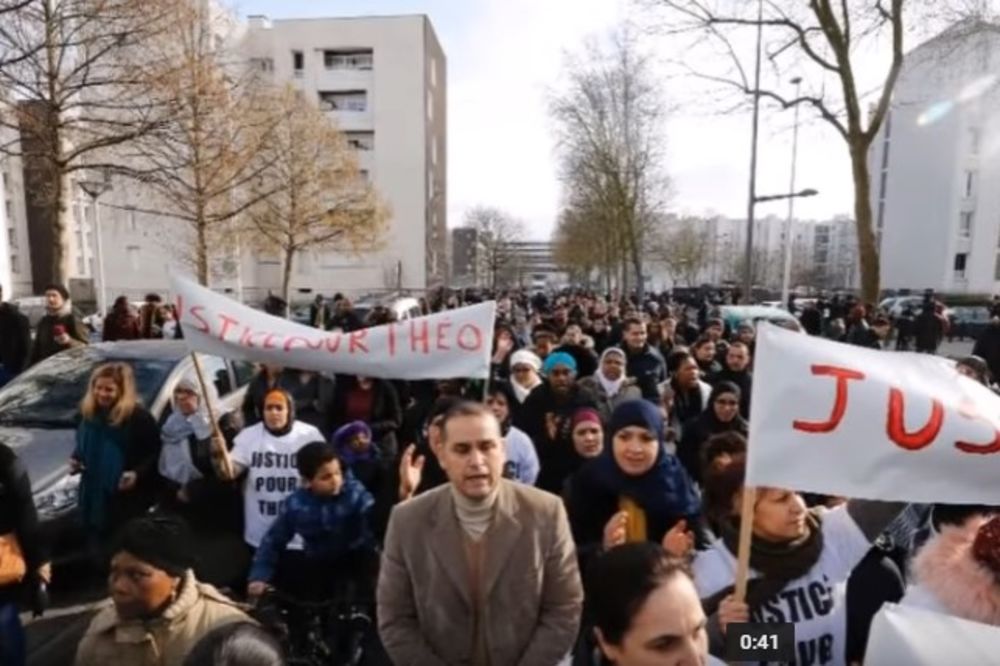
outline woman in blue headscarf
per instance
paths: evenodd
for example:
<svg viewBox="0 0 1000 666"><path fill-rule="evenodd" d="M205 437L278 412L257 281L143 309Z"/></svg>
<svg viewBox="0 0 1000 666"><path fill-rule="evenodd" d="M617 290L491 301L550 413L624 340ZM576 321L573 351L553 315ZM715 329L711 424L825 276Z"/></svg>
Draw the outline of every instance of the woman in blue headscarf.
<svg viewBox="0 0 1000 666"><path fill-rule="evenodd" d="M684 554L694 546L695 534L701 534L700 501L689 476L678 459L667 451L664 444L664 423L661 411L649 401L637 400L620 404L611 415L609 442L600 457L587 464L571 477L565 499L574 536L583 560L593 553L629 542L648 541L662 544L665 549L676 554Z"/></svg>

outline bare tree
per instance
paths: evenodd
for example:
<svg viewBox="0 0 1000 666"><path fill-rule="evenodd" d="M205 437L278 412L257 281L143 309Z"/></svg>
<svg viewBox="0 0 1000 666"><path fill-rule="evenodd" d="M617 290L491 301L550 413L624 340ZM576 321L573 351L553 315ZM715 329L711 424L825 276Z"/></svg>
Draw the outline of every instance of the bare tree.
<svg viewBox="0 0 1000 666"><path fill-rule="evenodd" d="M656 236L650 246L650 254L664 265L675 282L682 282L689 287L696 286L699 277L708 264L711 251L711 239L706 220L690 216L667 221Z"/></svg>
<svg viewBox="0 0 1000 666"><path fill-rule="evenodd" d="M51 280L65 284L70 273L72 174L86 168L121 169L112 151L159 126L164 114L151 93L151 82L137 74L143 46L164 29L171 14L171 3L165 0L0 0L0 126L12 138L0 145L0 153L21 158L29 175L28 184L35 202L44 212L51 229Z"/></svg>
<svg viewBox="0 0 1000 666"><path fill-rule="evenodd" d="M276 157L266 149L280 120L268 102L271 91L242 59L225 47L230 28L229 18L199 0L174 0L177 8L168 31L146 45L149 63L144 76L157 82L157 101L168 111L169 120L134 144L126 158L133 172L160 195L164 212L186 223L190 234L190 261L201 284L208 284L214 247L218 247L247 210L280 189L279 183L264 178Z"/></svg>
<svg viewBox="0 0 1000 666"><path fill-rule="evenodd" d="M264 163L253 189L267 193L247 212L262 248L280 252L283 268L281 297L290 304L290 286L293 264L297 255L302 251L335 249L354 253L377 249L385 229L389 213L371 185L364 180L358 168L356 157L333 122L295 89L288 87L275 92L269 104L277 113L277 126L269 135L258 156Z"/></svg>
<svg viewBox="0 0 1000 666"><path fill-rule="evenodd" d="M510 277L517 260L517 247L513 244L523 239L523 225L508 213L498 208L480 205L469 209L464 215L464 226L476 229L477 255L489 280L490 289L496 289L499 281Z"/></svg>
<svg viewBox="0 0 1000 666"><path fill-rule="evenodd" d="M773 103L784 109L800 106L810 109L840 137L849 153L854 191L854 217L857 227L863 299L872 303L878 299L880 263L873 222L868 152L885 120L904 59L904 40L919 27L926 28L925 20L953 20L975 9L968 1L960 7L944 0L810 0L794 3L761 0L770 72L758 91L739 47L743 34L758 27L758 3L745 0L649 0L645 3L665 9L665 31L673 40L688 34L692 41L681 46L683 71L743 97L744 102L758 94L763 102ZM871 73L871 55L881 40L889 44L889 55L879 83L871 90L866 88ZM792 78L792 72L804 80L799 95L783 93L780 81Z"/></svg>
<svg viewBox="0 0 1000 666"><path fill-rule="evenodd" d="M643 257L646 238L664 204L668 189L668 181L662 170L664 106L651 71L649 58L642 51L634 34L624 29L613 36L609 49L595 42L588 44L585 58L570 60L566 69L567 85L552 101L550 111L556 125L562 179L570 206L585 212L590 220L599 219L605 223L603 234L612 236L630 270L622 270L624 283L628 272L633 273L641 300L644 283Z"/></svg>

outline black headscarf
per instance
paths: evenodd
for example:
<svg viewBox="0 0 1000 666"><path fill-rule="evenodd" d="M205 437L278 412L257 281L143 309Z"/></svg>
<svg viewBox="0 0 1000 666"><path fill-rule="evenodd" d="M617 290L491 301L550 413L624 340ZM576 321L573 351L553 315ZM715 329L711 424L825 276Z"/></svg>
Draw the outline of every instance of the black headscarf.
<svg viewBox="0 0 1000 666"><path fill-rule="evenodd" d="M700 514L700 501L694 490L692 481L678 459L667 452L664 443L664 421L659 408L646 400L634 400L622 403L613 412L607 432L608 438L604 451L594 464L595 480L608 492L633 499L652 518L667 522L668 517L695 516ZM613 450L613 439L615 434L629 426L637 426L655 433L659 446L656 460L652 468L640 477L631 476L622 471L615 460Z"/></svg>

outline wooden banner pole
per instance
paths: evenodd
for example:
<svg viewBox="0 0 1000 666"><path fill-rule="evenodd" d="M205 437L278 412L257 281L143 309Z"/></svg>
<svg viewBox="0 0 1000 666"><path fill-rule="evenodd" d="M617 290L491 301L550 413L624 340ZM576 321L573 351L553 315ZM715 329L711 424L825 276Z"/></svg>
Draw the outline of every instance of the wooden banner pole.
<svg viewBox="0 0 1000 666"><path fill-rule="evenodd" d="M222 470L229 481L235 477L232 462L218 426L218 422L213 405L210 399L207 385L199 358L195 352L191 352L191 356L201 390L202 396L212 428L212 441L222 465ZM216 442L223 442L219 446Z"/></svg>
<svg viewBox="0 0 1000 666"><path fill-rule="evenodd" d="M749 571L750 549L753 531L754 509L756 502L756 487L744 487L742 501L737 565L734 594L736 601L745 601L746 595Z"/></svg>

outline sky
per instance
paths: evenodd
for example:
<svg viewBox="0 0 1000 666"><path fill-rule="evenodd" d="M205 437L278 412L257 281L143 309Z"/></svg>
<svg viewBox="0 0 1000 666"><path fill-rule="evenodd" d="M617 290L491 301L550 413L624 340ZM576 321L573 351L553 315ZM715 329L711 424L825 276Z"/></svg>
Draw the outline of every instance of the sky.
<svg viewBox="0 0 1000 666"><path fill-rule="evenodd" d="M552 91L558 86L568 53L579 53L588 37L605 37L637 10L630 0L240 0L235 6L242 16L261 13L273 19L334 16L427 13L446 54L448 70L448 226L460 226L465 211L476 204L500 207L523 221L528 238L547 239L555 226L561 195L551 121L547 109ZM685 214L717 214L745 218L749 167L751 118L746 114L720 116L716 107L693 96L689 81L663 76L663 94L673 109L664 129L667 148L665 168L673 183L670 211ZM821 122L804 122L800 134L796 190L813 187L820 195L797 202L796 217L820 220L851 211L853 202L849 163L843 142ZM792 113L766 109L761 117L758 194L788 193L791 159ZM759 205L757 215L786 215L786 202ZM653 50L662 46L655 36L647 38Z"/></svg>

